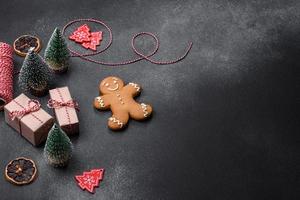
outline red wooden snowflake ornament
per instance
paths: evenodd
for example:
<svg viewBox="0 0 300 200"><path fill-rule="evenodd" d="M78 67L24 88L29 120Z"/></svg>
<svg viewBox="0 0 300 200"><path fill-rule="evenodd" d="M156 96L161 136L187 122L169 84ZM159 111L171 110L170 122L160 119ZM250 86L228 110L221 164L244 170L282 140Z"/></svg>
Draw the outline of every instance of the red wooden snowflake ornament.
<svg viewBox="0 0 300 200"><path fill-rule="evenodd" d="M89 172L84 172L83 175L79 175L75 176L75 178L78 182L79 187L85 190L85 189L91 193L94 193L94 188L99 186L100 181L103 179L104 169L94 169Z"/></svg>

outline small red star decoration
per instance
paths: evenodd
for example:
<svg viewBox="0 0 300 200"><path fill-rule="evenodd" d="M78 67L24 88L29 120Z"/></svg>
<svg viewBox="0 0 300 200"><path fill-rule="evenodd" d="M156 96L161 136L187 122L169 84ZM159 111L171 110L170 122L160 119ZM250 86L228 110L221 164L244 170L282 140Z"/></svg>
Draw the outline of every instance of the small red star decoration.
<svg viewBox="0 0 300 200"><path fill-rule="evenodd" d="M100 41L102 40L102 31L95 32L91 32L90 34L90 29L87 24L85 24L77 28L69 37L70 40L73 40L81 44L84 48L89 49L96 51L98 45L100 45Z"/></svg>
<svg viewBox="0 0 300 200"><path fill-rule="evenodd" d="M103 179L104 169L94 169L88 172L84 172L83 175L79 175L75 176L75 178L78 182L79 187L83 189L84 190L86 189L88 192L93 193L94 193L94 188L99 186L100 181Z"/></svg>

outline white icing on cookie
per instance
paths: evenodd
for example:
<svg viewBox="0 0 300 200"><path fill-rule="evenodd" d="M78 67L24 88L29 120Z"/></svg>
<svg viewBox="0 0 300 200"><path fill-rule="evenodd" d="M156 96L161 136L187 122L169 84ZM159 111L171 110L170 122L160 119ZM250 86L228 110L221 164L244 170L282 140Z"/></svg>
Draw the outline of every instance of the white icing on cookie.
<svg viewBox="0 0 300 200"><path fill-rule="evenodd" d="M96 99L98 102L100 106L101 107L105 107L105 105L103 99L100 97L96 97Z"/></svg>
<svg viewBox="0 0 300 200"><path fill-rule="evenodd" d="M143 103L141 103L141 106L143 110L144 116L145 117L147 117L149 113L148 113L147 109L147 105Z"/></svg>
<svg viewBox="0 0 300 200"><path fill-rule="evenodd" d="M112 82L111 84L104 81L102 82L102 86L105 86L108 90L113 91L115 91L119 89L118 79L117 78L113 78L114 82L113 80L113 84ZM112 87L109 86L112 85ZM113 86L114 85L116 86Z"/></svg>
<svg viewBox="0 0 300 200"><path fill-rule="evenodd" d="M121 121L114 117L111 117L108 119L114 123L117 123L121 129L123 127L123 123Z"/></svg>
<svg viewBox="0 0 300 200"><path fill-rule="evenodd" d="M116 82L115 87L111 88L112 87L107 87L108 90L113 91L118 90L119 86Z"/></svg>
<svg viewBox="0 0 300 200"><path fill-rule="evenodd" d="M138 87L138 85L134 83L131 82L131 83L128 84L132 86L139 92L140 91L140 87Z"/></svg>
<svg viewBox="0 0 300 200"><path fill-rule="evenodd" d="M121 95L119 93L115 95L119 98L118 99L123 106L125 104Z"/></svg>

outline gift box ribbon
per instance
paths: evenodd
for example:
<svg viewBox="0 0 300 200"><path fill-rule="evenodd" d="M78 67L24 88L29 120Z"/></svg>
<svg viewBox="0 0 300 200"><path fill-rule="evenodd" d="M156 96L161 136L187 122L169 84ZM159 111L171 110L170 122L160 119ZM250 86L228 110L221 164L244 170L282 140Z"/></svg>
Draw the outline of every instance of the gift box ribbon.
<svg viewBox="0 0 300 200"><path fill-rule="evenodd" d="M29 98L27 105L28 106L24 106L17 101L16 100L12 100L14 103L18 105L21 109L12 111L8 114L12 121L13 120L18 119L18 123L19 129L20 134L23 135L23 133L21 123L22 118L28 115L30 115L35 119L41 124L42 124L45 122L35 114L33 113L38 111L41 109L41 105L39 101L38 100L30 99ZM37 139L37 141L41 141L43 135L41 135L40 138Z"/></svg>
<svg viewBox="0 0 300 200"><path fill-rule="evenodd" d="M70 100L66 102L54 100L55 99L50 99L48 102L47 106L50 108L58 109L59 108L66 107L75 108L78 112L79 110L79 104L74 100Z"/></svg>
<svg viewBox="0 0 300 200"><path fill-rule="evenodd" d="M16 110L9 113L10 118L13 120L16 118L20 118L20 119L24 117L24 116L28 114L32 114L32 112L35 112L39 110L41 106L39 102L39 101L31 99L29 101L28 99L28 104L26 108L17 102L18 101L12 100L23 109L19 110ZM40 121L43 121L36 117L34 114L33 116Z"/></svg>
<svg viewBox="0 0 300 200"><path fill-rule="evenodd" d="M72 130L71 121L69 110L68 108L73 108L78 111L79 111L79 105L76 101L72 99L68 100L65 100L64 97L61 92L60 88L56 88L56 91L59 96L59 100L50 99L47 104L49 108L59 109L61 108L65 108L66 115L68 120L68 125Z"/></svg>

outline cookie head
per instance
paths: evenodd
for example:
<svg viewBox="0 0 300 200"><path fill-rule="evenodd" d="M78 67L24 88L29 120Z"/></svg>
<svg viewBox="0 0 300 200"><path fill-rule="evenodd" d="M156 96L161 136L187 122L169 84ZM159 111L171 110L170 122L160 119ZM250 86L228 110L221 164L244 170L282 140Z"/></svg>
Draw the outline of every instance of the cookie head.
<svg viewBox="0 0 300 200"><path fill-rule="evenodd" d="M124 83L120 78L116 77L108 77L104 79L100 84L99 88L101 93L104 94L108 94L113 93L119 91L124 87Z"/></svg>

